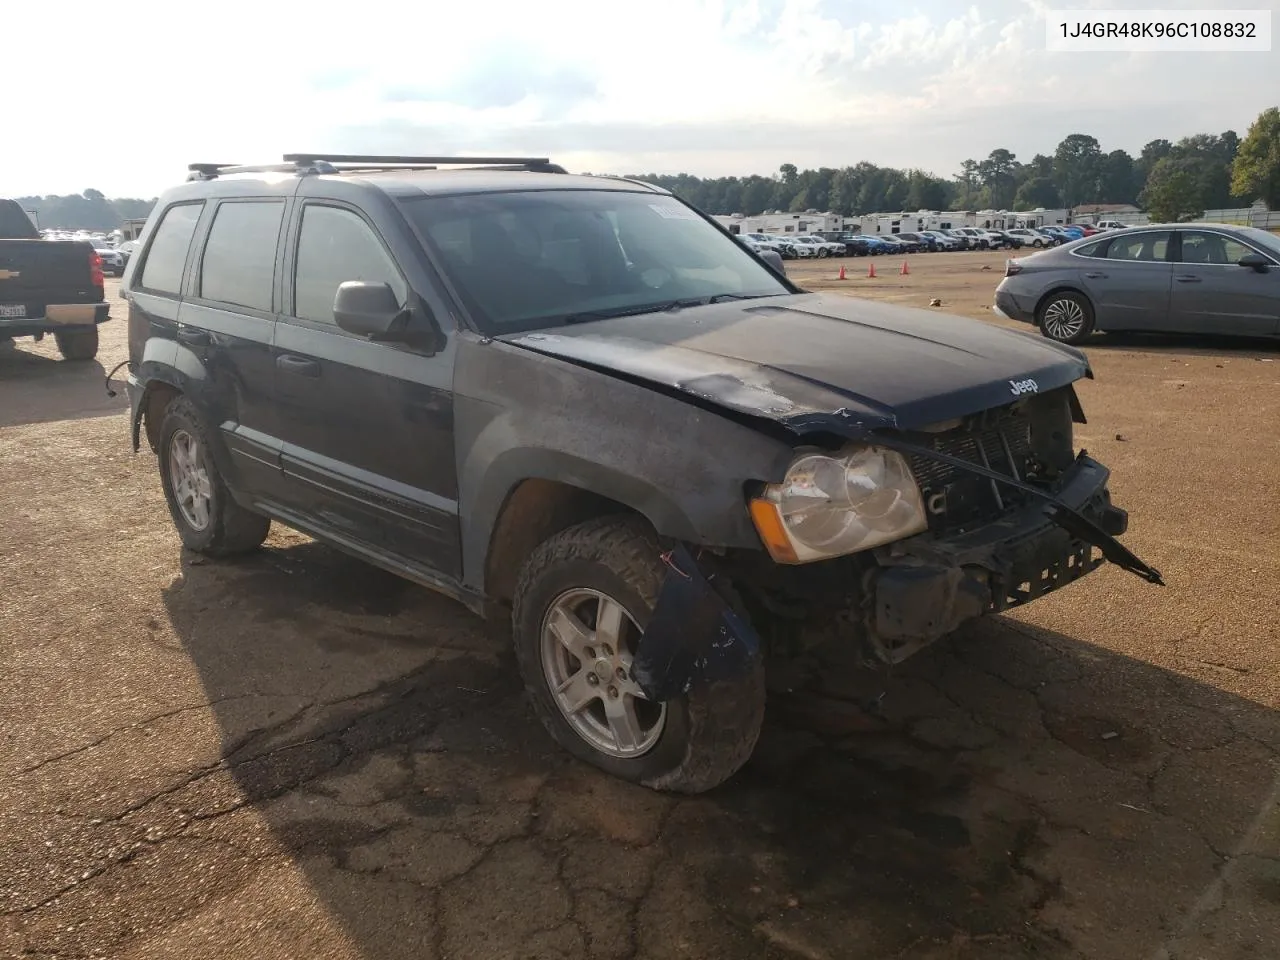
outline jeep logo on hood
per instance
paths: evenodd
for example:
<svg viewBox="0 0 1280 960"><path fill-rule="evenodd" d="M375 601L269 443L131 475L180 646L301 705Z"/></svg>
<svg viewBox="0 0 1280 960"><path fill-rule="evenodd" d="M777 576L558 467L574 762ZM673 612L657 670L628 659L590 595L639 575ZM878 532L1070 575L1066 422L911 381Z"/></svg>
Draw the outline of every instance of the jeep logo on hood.
<svg viewBox="0 0 1280 960"><path fill-rule="evenodd" d="M1014 396L1020 396L1027 393L1038 393L1039 387L1036 379L1024 379L1019 381L1009 380L1011 391Z"/></svg>

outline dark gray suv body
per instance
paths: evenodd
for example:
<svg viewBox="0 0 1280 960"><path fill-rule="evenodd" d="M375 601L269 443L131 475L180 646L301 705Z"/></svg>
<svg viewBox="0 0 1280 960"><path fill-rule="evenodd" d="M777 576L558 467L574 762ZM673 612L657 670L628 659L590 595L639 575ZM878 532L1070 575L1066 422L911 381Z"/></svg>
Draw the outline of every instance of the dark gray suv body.
<svg viewBox="0 0 1280 960"><path fill-rule="evenodd" d="M895 663L969 618L1025 602L1082 577L1108 558L1158 583L1159 575L1118 544L1127 516L1109 501L1106 468L1072 447L1071 424L1082 416L1072 383L1092 373L1080 352L977 322L805 292L702 214L648 183L568 175L543 160L508 160L473 169L439 170L442 160L304 156L270 168L201 167L158 201L127 274L133 448L145 430L177 530L188 548L221 557L258 547L275 519L511 623L518 662L540 719L568 751L617 775L663 789L704 790L730 776L751 754L764 712L766 660L828 641L850 645L870 663Z"/></svg>

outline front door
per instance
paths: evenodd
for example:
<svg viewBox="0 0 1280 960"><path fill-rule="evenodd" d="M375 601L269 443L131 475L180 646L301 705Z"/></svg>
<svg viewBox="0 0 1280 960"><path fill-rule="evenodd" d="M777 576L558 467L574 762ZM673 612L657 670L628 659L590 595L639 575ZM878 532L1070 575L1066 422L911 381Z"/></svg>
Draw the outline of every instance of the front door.
<svg viewBox="0 0 1280 960"><path fill-rule="evenodd" d="M1177 332L1255 336L1269 336L1280 332L1280 267L1273 264L1264 272L1237 265L1241 257L1258 252L1242 242L1225 234L1207 230L1180 230L1181 250L1173 274L1171 329Z"/></svg>
<svg viewBox="0 0 1280 960"><path fill-rule="evenodd" d="M340 283L351 280L388 282L403 304L410 304L413 292L372 223L351 207L308 200L301 207L293 239L291 307L278 324L275 342L275 397L283 443L282 462L293 506L309 523L344 541L409 563L414 567L455 580L460 570L456 480L452 427L451 352L434 357L400 344L374 342L338 329L333 318L334 296Z"/></svg>

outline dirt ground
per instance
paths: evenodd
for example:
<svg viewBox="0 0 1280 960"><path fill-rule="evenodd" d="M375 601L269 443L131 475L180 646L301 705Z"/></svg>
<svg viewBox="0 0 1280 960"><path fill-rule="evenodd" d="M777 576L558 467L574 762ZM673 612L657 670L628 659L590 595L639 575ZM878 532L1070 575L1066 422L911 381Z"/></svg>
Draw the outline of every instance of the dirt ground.
<svg viewBox="0 0 1280 960"><path fill-rule="evenodd" d="M1273 957L1280 934L1280 636L1280 350L1276 344L1149 340L1088 345L1098 378L1080 387L1089 421L1078 440L1112 468L1115 500L1132 513L1127 543L1167 576L1162 589L1110 567L1019 612L966 629L885 678L828 672L821 686L773 699L759 753L735 780L705 797L678 800L622 784L575 763L552 745L523 702L504 638L454 604L279 528L256 557L229 565L182 555L165 510L153 455L130 453L124 399L103 393L103 373L126 356L124 310L115 310L97 363L61 363L48 340L0 356L0 957L449 959L453 958L787 958L1238 960ZM808 286L885 299L988 319L1001 254L915 255L904 278L895 259L876 258L879 279L866 279L867 259L787 265Z"/></svg>

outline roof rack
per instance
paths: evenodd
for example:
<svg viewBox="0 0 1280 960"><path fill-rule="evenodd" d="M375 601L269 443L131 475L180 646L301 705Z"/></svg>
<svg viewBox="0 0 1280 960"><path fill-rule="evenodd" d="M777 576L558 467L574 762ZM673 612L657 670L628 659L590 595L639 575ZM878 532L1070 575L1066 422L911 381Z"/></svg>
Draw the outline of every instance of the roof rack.
<svg viewBox="0 0 1280 960"><path fill-rule="evenodd" d="M485 169L553 173L568 173L564 168L545 157L478 157L375 155L312 153L294 153L284 155L284 160L302 163L327 163L337 166L340 172L366 172L396 170L430 170L445 166L479 166Z"/></svg>
<svg viewBox="0 0 1280 960"><path fill-rule="evenodd" d="M188 164L188 180L211 180L220 176L245 173L338 173L337 169L330 164L319 162L309 162L305 163L290 161L285 163L242 165L244 164L194 163Z"/></svg>
<svg viewBox="0 0 1280 960"><path fill-rule="evenodd" d="M435 170L442 166L477 166L490 170L520 171L567 174L565 169L546 158L502 157L431 157L340 154L295 153L284 155L282 163L249 165L213 163L193 163L188 165L188 180L208 180L227 175L245 173L265 173L324 174Z"/></svg>

